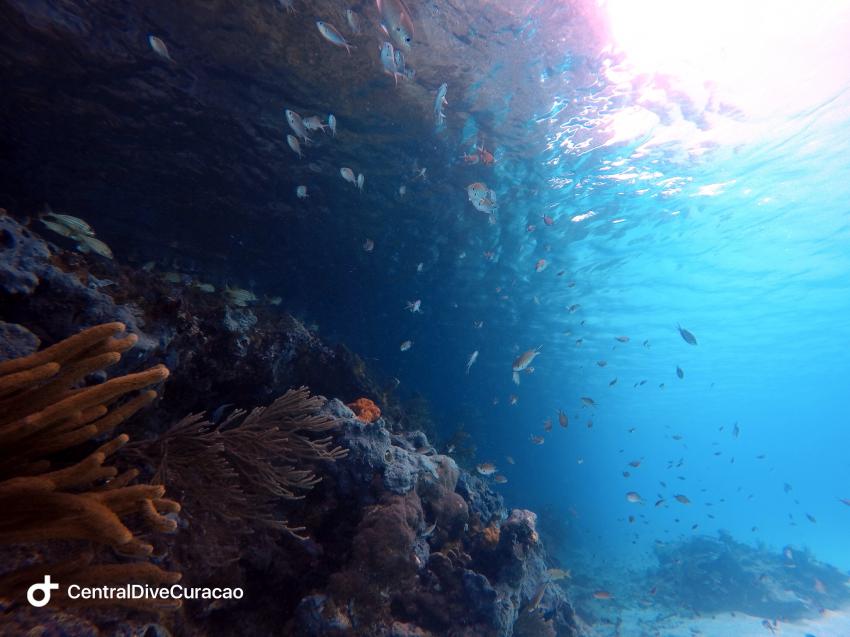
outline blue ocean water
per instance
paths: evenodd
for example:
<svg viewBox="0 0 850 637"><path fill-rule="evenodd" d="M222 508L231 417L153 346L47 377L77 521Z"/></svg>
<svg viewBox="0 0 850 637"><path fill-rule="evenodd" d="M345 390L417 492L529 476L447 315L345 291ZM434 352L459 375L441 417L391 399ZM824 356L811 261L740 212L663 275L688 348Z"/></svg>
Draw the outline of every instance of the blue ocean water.
<svg viewBox="0 0 850 637"><path fill-rule="evenodd" d="M374 326L368 307L336 311L354 313L344 339L403 385L425 393L447 436L461 422L478 448L476 461L493 461L509 480L500 488L512 505L553 511L566 522L571 548L625 565L650 562L653 543L726 529L743 542L811 549L816 556L846 569L850 564L846 540L850 510L837 499L849 496L848 423L850 316L850 218L848 214L850 93L844 88L796 111L778 110L753 116L733 109L701 108L673 93L642 110L636 92L617 91L601 74L577 91L568 54L561 68L528 80L548 84L531 120L491 145L497 160L492 169L452 167L469 181L483 180L498 193L500 209L492 226L458 192L411 231L405 218L401 235L385 237L397 252L390 277L384 262L351 270L396 304L383 312L388 322ZM423 166L446 160L447 149L476 138L479 130L470 116L459 139L439 135L418 149ZM511 382L511 363L523 350L543 348L518 387ZM636 136L612 140L611 121L640 124ZM496 66L486 80L508 89L510 69ZM479 87L450 87L449 97L467 103ZM688 345L678 334L677 323L694 333L699 345ZM422 315L405 312L405 301L422 299ZM559 408L570 417L566 432L556 424ZM645 505L627 503L628 491L640 493ZM480 353L468 376L464 367L473 350ZM400 352L397 344L411 338L412 350ZM674 494L686 494L691 505L676 503ZM529 441L532 434L546 437L542 447ZM583 407L582 396L591 397L599 406ZM542 429L547 417L556 423L549 434ZM488 114L498 121L511 109ZM339 327L339 313L326 322Z"/></svg>
<svg viewBox="0 0 850 637"><path fill-rule="evenodd" d="M577 91L569 55L561 68L532 79L545 85L548 98L521 132L493 147L497 160L490 172L469 172L496 190L501 207L492 226L468 204L462 212L436 217L432 239L406 253L408 273L395 291L402 295L386 335L351 335L381 366L427 396L444 425L462 424L477 446L476 460L494 462L509 482L499 487L511 504L541 510L561 521L568 555L619 569L650 565L654 543L728 531L739 541L779 551L787 545L846 569L850 568L846 539L850 511L838 498L846 498L850 467L847 463L850 323L850 219L848 215L850 95L845 78L838 78L833 93L786 105L753 114L727 106L700 104L661 81L668 93L646 107L637 90L620 91L601 73ZM511 382L511 363L521 352L540 346L542 351L518 387ZM422 298L423 315L407 315L402 304L407 299ZM686 344L676 328L679 324L695 334L699 345ZM508 83L505 69L493 68L488 81ZM399 352L395 343L410 338L415 342L411 352ZM570 417L566 432L557 425L560 408ZM468 140L478 133L468 119L462 136ZM480 353L468 376L464 366L473 351ZM638 492L645 503L628 503L626 492ZM412 269L423 254L424 274ZM543 446L531 443L532 434L545 437ZM584 406L580 397L592 397L595 407ZM555 422L551 432L544 432L545 419ZM789 73L786 84L802 81Z"/></svg>

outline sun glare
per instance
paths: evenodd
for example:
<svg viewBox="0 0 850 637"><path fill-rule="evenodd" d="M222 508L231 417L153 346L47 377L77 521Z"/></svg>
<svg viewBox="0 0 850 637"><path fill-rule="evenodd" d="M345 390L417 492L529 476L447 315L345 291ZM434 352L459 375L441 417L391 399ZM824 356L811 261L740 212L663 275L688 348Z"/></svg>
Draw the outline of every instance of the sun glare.
<svg viewBox="0 0 850 637"><path fill-rule="evenodd" d="M850 84L850 57L847 53L850 40L850 0L775 0L771 2L756 0L607 0L605 4L616 48L624 53L629 64L638 72L658 72L675 76L686 92L689 87L703 92L709 84L723 100L754 116L794 113L832 97Z"/></svg>

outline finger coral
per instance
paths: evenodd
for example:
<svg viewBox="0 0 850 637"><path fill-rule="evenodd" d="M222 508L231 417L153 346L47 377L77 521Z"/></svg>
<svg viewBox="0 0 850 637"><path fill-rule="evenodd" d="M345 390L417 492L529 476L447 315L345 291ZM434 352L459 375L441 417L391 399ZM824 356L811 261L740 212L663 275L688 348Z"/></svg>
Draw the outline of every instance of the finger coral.
<svg viewBox="0 0 850 637"><path fill-rule="evenodd" d="M381 416L381 410L373 401L364 397L362 397L347 405L355 414L359 420L368 424L377 421Z"/></svg>
<svg viewBox="0 0 850 637"><path fill-rule="evenodd" d="M173 532L177 523L166 515L179 511L179 504L165 498L162 485L129 485L138 473L133 469L119 475L117 468L104 464L129 438L119 434L82 457L74 448L111 432L121 423L153 400L157 393L147 388L166 379L169 372L162 364L142 372L110 379L98 385L84 386L86 377L118 362L122 353L136 344L136 335L117 337L126 327L118 322L95 326L32 355L0 362L0 512L0 545L43 543L74 540L113 548L115 553L141 558L151 555L154 546L127 527L127 518L138 517L145 521L146 531ZM136 576L155 584L174 584L181 577L147 562L92 564L93 552L85 551L87 557L60 564L37 564L23 571L7 572L0 580L0 597L18 601L26 587L45 573L72 573L83 580L92 573L101 573L110 582L129 582ZM61 590L55 597L61 604L63 597ZM77 458L77 462L58 459Z"/></svg>
<svg viewBox="0 0 850 637"><path fill-rule="evenodd" d="M333 438L326 434L339 425L333 416L319 412L325 399L311 396L306 387L288 391L267 407L257 407L248 413L238 409L218 425L197 414L185 417L156 439L133 444L124 451L130 456L140 456L155 467L155 482L160 482L179 495L184 506L183 515L190 523L203 530L203 538L194 535L182 558L188 569L197 574L222 568L240 558L245 548L244 535L262 530L283 531L299 537L304 528L289 525L279 513L280 501L300 499L321 480L309 464L316 461L335 461L345 457L349 451L333 444Z"/></svg>

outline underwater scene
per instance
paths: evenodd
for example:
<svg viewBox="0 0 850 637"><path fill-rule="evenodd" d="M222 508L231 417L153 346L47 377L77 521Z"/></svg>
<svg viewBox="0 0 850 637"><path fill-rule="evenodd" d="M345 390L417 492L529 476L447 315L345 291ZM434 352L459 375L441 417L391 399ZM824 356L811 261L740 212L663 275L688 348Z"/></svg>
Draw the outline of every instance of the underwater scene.
<svg viewBox="0 0 850 637"><path fill-rule="evenodd" d="M0 74L4 85L0 137L0 636L593 637L850 637L850 1L649 0L0 0Z"/></svg>

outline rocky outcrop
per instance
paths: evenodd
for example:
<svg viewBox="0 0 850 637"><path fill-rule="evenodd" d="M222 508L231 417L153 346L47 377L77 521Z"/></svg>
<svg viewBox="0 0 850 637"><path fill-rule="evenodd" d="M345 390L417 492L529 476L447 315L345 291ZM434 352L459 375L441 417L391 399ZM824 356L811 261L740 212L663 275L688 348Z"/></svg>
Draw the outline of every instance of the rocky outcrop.
<svg viewBox="0 0 850 637"><path fill-rule="evenodd" d="M328 402L327 409L345 421L338 441L350 450L349 457L329 468L335 499L352 503L361 515L352 533L350 546L344 552L348 557L330 577L328 589L302 598L293 621L294 634L307 636L354 635L428 635L508 636L523 611L536 614L559 635L579 635L571 606L561 588L547 583L545 551L536 530L534 513L517 509L508 514L488 485L457 466L451 457L434 453L419 431L392 435L381 420L373 424L360 423L339 401ZM546 589L534 608L529 607L541 588Z"/></svg>

